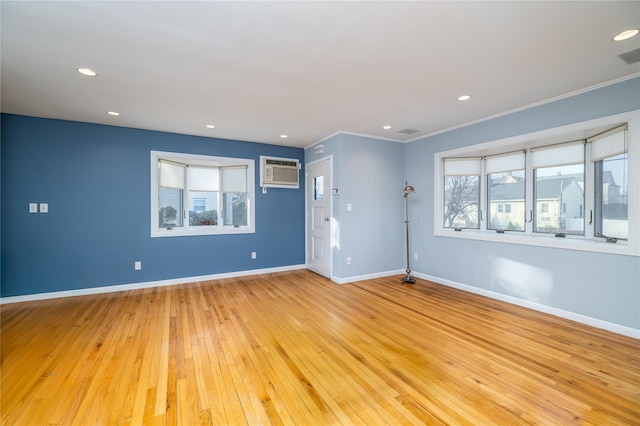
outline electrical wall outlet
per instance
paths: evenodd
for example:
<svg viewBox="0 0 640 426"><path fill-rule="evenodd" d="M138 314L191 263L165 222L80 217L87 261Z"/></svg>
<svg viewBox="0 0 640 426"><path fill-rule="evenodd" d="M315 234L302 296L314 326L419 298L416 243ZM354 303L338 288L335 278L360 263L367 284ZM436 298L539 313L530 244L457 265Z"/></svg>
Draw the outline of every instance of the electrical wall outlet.
<svg viewBox="0 0 640 426"><path fill-rule="evenodd" d="M414 260L415 260L417 261L419 257L417 252L416 253L415 252L413 256Z"/></svg>
<svg viewBox="0 0 640 426"><path fill-rule="evenodd" d="M38 204L36 203L29 203L29 213L38 213Z"/></svg>
<svg viewBox="0 0 640 426"><path fill-rule="evenodd" d="M255 251L251 253L251 259L255 259L257 258L257 254Z"/></svg>
<svg viewBox="0 0 640 426"><path fill-rule="evenodd" d="M352 263L352 259L351 257L347 257L346 259L346 263L347 265L351 265Z"/></svg>
<svg viewBox="0 0 640 426"><path fill-rule="evenodd" d="M134 269L137 270L141 270L141 261L136 261L134 264Z"/></svg>
<svg viewBox="0 0 640 426"><path fill-rule="evenodd" d="M48 203L40 203L40 213L48 213Z"/></svg>

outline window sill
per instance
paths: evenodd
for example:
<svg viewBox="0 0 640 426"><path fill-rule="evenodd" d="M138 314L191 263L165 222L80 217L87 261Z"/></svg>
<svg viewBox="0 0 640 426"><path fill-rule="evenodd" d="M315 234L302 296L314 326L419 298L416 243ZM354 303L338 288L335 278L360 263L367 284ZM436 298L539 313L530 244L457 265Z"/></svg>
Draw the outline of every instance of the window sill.
<svg viewBox="0 0 640 426"><path fill-rule="evenodd" d="M558 238L551 235L517 235L513 232L498 233L489 231L469 230L456 231L447 229L440 229L435 231L435 236L442 237L494 242L553 248L594 252L632 256L640 256L640 251L638 247L633 247L625 241L620 241L616 243L608 243L603 240L586 239L582 237L573 237L568 235L564 238Z"/></svg>
<svg viewBox="0 0 640 426"><path fill-rule="evenodd" d="M207 229L189 228L185 229L179 228L175 228L171 230L161 229L151 229L151 238L162 237L200 236L215 235L222 235L245 234L255 233L255 229L251 227L241 227L237 228L229 227L224 228L211 228Z"/></svg>

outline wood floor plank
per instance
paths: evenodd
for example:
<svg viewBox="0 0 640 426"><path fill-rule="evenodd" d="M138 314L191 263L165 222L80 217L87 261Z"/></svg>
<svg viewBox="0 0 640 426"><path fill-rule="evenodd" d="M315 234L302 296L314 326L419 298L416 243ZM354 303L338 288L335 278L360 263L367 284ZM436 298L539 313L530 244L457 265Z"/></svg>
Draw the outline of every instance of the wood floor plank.
<svg viewBox="0 0 640 426"><path fill-rule="evenodd" d="M141 319L141 323L142 331L139 338L136 342L137 346L138 358L141 360L138 378L134 381L131 384L133 402L131 410L131 424L137 425L142 423L147 405L150 386L149 385L151 377L151 365L155 357L144 356L148 350L154 351L153 337L155 333L156 320L158 315L159 304L155 302L155 295L157 292L151 289L144 290L145 300L145 310L146 314ZM155 396L155 392L151 395Z"/></svg>
<svg viewBox="0 0 640 426"><path fill-rule="evenodd" d="M517 306L421 280L414 285L403 285L397 276L339 285L308 271L302 270L98 295L0 305L0 423L4 425L60 424L143 425L288 424L450 424L455 425L518 424L640 425L640 341Z"/></svg>

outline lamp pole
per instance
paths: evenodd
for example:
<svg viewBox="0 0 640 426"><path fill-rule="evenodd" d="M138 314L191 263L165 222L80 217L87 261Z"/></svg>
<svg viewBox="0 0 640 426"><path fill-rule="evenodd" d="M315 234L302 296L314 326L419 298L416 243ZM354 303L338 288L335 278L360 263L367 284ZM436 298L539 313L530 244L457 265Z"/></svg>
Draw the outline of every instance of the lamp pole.
<svg viewBox="0 0 640 426"><path fill-rule="evenodd" d="M406 239L406 275L402 279L403 283L413 284L416 282L415 278L411 276L410 261L410 255L409 232L409 215L408 196L416 191L413 186L409 185L407 181L405 181L405 186L403 191L405 200L405 217Z"/></svg>

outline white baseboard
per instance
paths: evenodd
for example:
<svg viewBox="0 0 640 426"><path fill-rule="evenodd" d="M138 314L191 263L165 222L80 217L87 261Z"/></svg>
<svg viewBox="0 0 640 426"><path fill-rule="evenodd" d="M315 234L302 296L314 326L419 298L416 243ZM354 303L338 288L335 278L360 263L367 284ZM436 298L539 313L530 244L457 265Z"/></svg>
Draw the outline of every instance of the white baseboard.
<svg viewBox="0 0 640 426"><path fill-rule="evenodd" d="M0 297L0 305L4 304L40 300L107 293L133 290L154 287L159 287L194 282L246 276L295 270L305 269L305 264L279 267L233 272L200 276L196 276L173 279L108 286L63 291L4 297Z"/></svg>
<svg viewBox="0 0 640 426"><path fill-rule="evenodd" d="M433 276L419 273L413 273L416 277L454 288L488 297L541 312L582 323L591 326L634 338L640 339L640 330L605 321L568 311L514 297L489 290L483 289Z"/></svg>
<svg viewBox="0 0 640 426"><path fill-rule="evenodd" d="M331 277L331 280L338 284L345 284L353 282L379 278L400 274L404 274L406 272L403 270L396 270L392 271L388 271L370 274L361 275L357 276L343 278L339 278L334 276Z"/></svg>

